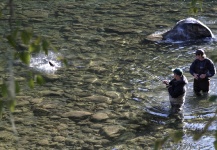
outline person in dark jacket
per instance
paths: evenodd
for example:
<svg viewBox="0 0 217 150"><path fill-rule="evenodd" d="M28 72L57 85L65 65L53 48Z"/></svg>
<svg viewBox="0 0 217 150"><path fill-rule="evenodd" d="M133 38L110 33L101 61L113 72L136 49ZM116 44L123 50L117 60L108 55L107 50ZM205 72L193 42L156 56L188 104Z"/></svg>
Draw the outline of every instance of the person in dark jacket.
<svg viewBox="0 0 217 150"><path fill-rule="evenodd" d="M209 92L210 82L210 77L214 76L216 73L216 69L213 62L208 58L207 58L205 53L203 49L199 49L195 51L196 57L196 58L192 63L189 71L190 73L194 78L193 88L196 95L201 95L201 90L203 93L207 93Z"/></svg>
<svg viewBox="0 0 217 150"><path fill-rule="evenodd" d="M182 110L183 104L184 106L186 91L187 87L185 86L189 83L188 82L187 78L183 75L183 71L179 68L177 68L173 70L174 75L174 79L170 80L172 81L164 80L163 79L163 83L167 85L166 86L168 90L169 94L169 98L171 105L171 109L172 113L176 113Z"/></svg>

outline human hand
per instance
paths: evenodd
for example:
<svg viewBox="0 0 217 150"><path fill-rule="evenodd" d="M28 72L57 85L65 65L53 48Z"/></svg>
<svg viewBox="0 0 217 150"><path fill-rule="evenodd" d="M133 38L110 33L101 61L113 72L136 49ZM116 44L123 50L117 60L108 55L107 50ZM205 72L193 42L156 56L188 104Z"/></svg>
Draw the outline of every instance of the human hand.
<svg viewBox="0 0 217 150"><path fill-rule="evenodd" d="M202 74L201 73L200 78L202 78L202 79L206 77L206 74Z"/></svg>
<svg viewBox="0 0 217 150"><path fill-rule="evenodd" d="M195 79L198 79L198 74L194 73L193 75Z"/></svg>
<svg viewBox="0 0 217 150"><path fill-rule="evenodd" d="M163 80L163 83L167 85L169 84L169 81L167 80Z"/></svg>

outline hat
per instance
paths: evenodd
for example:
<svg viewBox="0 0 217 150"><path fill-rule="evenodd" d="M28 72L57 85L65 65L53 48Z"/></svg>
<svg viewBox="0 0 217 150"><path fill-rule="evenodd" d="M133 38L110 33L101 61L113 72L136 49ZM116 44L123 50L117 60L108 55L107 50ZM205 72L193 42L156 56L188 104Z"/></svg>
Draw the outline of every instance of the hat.
<svg viewBox="0 0 217 150"><path fill-rule="evenodd" d="M197 49L195 53L196 55L200 55L204 56L205 54L205 53L203 49L199 49L198 50Z"/></svg>
<svg viewBox="0 0 217 150"><path fill-rule="evenodd" d="M182 69L178 68L177 68L173 70L173 73L177 75L182 76L183 74L183 73Z"/></svg>

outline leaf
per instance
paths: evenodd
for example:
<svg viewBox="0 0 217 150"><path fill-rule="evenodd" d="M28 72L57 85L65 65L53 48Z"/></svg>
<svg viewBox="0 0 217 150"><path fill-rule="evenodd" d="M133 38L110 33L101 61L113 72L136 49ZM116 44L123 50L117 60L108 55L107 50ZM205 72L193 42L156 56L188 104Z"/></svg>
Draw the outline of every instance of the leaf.
<svg viewBox="0 0 217 150"><path fill-rule="evenodd" d="M12 35L8 35L7 38L8 42L12 47L16 48L16 43L15 39Z"/></svg>
<svg viewBox="0 0 217 150"><path fill-rule="evenodd" d="M42 47L46 55L48 55L48 49L50 44L45 38L42 42Z"/></svg>
<svg viewBox="0 0 217 150"><path fill-rule="evenodd" d="M8 92L7 87L8 86L4 83L3 83L1 88L2 92L2 96L5 97L7 97L8 93L7 90Z"/></svg>
<svg viewBox="0 0 217 150"><path fill-rule="evenodd" d="M56 46L55 48L54 46L50 44L51 49L55 52L57 52Z"/></svg>
<svg viewBox="0 0 217 150"><path fill-rule="evenodd" d="M68 61L64 58L60 56L56 58L63 63L67 68L68 66Z"/></svg>
<svg viewBox="0 0 217 150"><path fill-rule="evenodd" d="M193 6L196 5L197 0L192 0L191 2L191 6L192 4Z"/></svg>
<svg viewBox="0 0 217 150"><path fill-rule="evenodd" d="M28 84L30 88L34 88L34 80L32 79L30 79Z"/></svg>
<svg viewBox="0 0 217 150"><path fill-rule="evenodd" d="M3 100L0 100L0 118L2 118L2 116L4 104Z"/></svg>
<svg viewBox="0 0 217 150"><path fill-rule="evenodd" d="M178 131L176 132L172 135L173 139L175 142L179 142L182 138L184 134L183 131Z"/></svg>
<svg viewBox="0 0 217 150"><path fill-rule="evenodd" d="M17 35L18 35L19 29L18 28L12 32L12 36L16 39Z"/></svg>
<svg viewBox="0 0 217 150"><path fill-rule="evenodd" d="M193 9L193 13L195 13L195 15L198 11L198 8L194 7Z"/></svg>
<svg viewBox="0 0 217 150"><path fill-rule="evenodd" d="M41 37L38 37L34 42L35 45L39 45L41 41Z"/></svg>
<svg viewBox="0 0 217 150"><path fill-rule="evenodd" d="M9 103L9 110L12 112L14 112L15 108L16 102L13 98L13 100L10 100Z"/></svg>
<svg viewBox="0 0 217 150"><path fill-rule="evenodd" d="M214 142L214 146L216 150L217 150L217 140L215 141Z"/></svg>
<svg viewBox="0 0 217 150"><path fill-rule="evenodd" d="M32 43L30 44L28 49L30 53L36 52L36 53L40 52L40 45L34 44L36 43Z"/></svg>
<svg viewBox="0 0 217 150"><path fill-rule="evenodd" d="M30 53L25 51L26 52L20 52L19 56L20 56L21 61L26 64L29 64L30 62L30 57L31 59Z"/></svg>
<svg viewBox="0 0 217 150"><path fill-rule="evenodd" d="M45 82L42 76L41 75L37 75L36 78L36 82L40 85L41 85Z"/></svg>
<svg viewBox="0 0 217 150"><path fill-rule="evenodd" d="M23 30L21 33L21 38L24 44L28 45L30 41L32 36L32 32L31 31Z"/></svg>
<svg viewBox="0 0 217 150"><path fill-rule="evenodd" d="M154 148L154 150L159 150L160 149L162 145L160 141L161 140L157 140L155 143Z"/></svg>
<svg viewBox="0 0 217 150"><path fill-rule="evenodd" d="M217 99L217 95L212 95L211 97L210 95L209 101L211 102L215 102Z"/></svg>
<svg viewBox="0 0 217 150"><path fill-rule="evenodd" d="M206 124L203 130L204 131L199 132L201 133L196 133L193 138L195 141L200 139L203 135L208 129L211 124L215 119L215 116L209 120Z"/></svg>
<svg viewBox="0 0 217 150"><path fill-rule="evenodd" d="M15 92L18 93L20 92L20 88L18 83L19 82L15 81Z"/></svg>
<svg viewBox="0 0 217 150"><path fill-rule="evenodd" d="M66 59L62 59L64 60L62 61L67 68L68 66L68 61Z"/></svg>
<svg viewBox="0 0 217 150"><path fill-rule="evenodd" d="M160 150L161 149L163 144L168 140L169 136L166 136L166 137L160 140L158 140L156 141L154 146L154 150Z"/></svg>

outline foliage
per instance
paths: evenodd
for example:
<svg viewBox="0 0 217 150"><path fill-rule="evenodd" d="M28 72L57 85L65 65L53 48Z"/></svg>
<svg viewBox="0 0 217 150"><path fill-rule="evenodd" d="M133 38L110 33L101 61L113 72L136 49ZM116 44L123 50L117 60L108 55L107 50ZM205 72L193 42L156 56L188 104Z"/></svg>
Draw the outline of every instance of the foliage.
<svg viewBox="0 0 217 150"><path fill-rule="evenodd" d="M155 144L154 150L158 150L162 148L163 144L165 144L167 140L171 139L170 138L176 143L177 143L182 140L183 135L184 135L183 131L176 131L178 132L174 132L170 134L170 135L165 137L162 139L157 140Z"/></svg>
<svg viewBox="0 0 217 150"><path fill-rule="evenodd" d="M202 11L202 8L203 0L191 0L190 5L189 13L195 14L198 13L199 10Z"/></svg>
<svg viewBox="0 0 217 150"><path fill-rule="evenodd" d="M16 19L13 18L14 7L13 0L8 0L8 4L6 4L0 3L0 18L5 17L2 11L8 7L9 14L10 14L8 19L9 27L9 32L10 31L7 36L2 38L6 38L6 39L8 43L8 53L9 57L8 62L8 78L4 80L2 85L0 85L1 91L2 99L0 99L0 118L5 107L9 109L10 111L14 111L15 107L16 101L15 97L18 92L19 94L20 88L18 82L15 81L14 77L13 68L13 64L14 60L18 59L23 63L27 65L29 65L32 53L37 53L44 52L47 56L49 50L57 51L54 46L50 43L48 39L44 37L34 35L33 30L30 28L22 28L14 27L13 24L16 24ZM27 82L30 88L34 88L35 84L36 83L40 85L41 85L45 82L41 74L34 74L30 72L30 74L29 72L30 77ZM63 58L60 58L60 62L61 61L66 65L67 65L67 61Z"/></svg>

